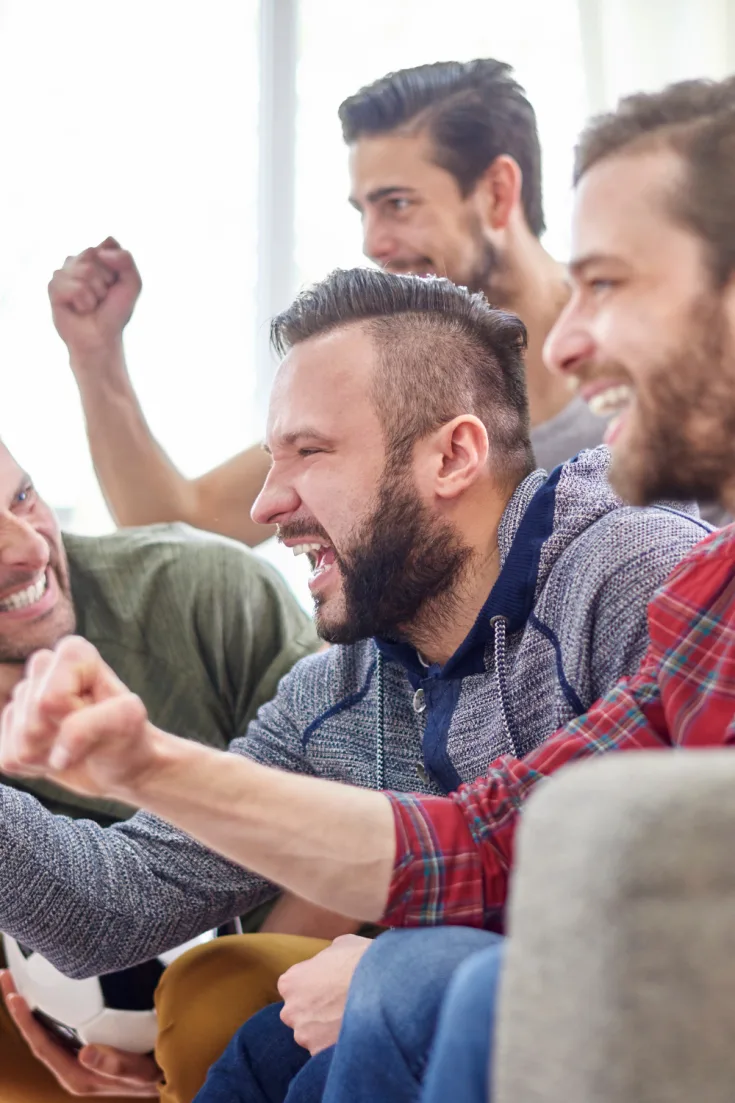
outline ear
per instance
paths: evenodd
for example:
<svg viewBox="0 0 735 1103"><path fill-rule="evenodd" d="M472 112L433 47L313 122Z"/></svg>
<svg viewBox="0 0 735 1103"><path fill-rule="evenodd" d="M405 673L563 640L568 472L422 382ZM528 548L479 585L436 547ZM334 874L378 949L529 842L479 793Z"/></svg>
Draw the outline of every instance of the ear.
<svg viewBox="0 0 735 1103"><path fill-rule="evenodd" d="M434 436L434 453L436 465L433 491L436 496L446 501L457 499L474 484L480 474L486 471L489 451L487 432L481 421L473 415L462 415L442 426Z"/></svg>
<svg viewBox="0 0 735 1103"><path fill-rule="evenodd" d="M499 155L488 167L476 185L476 194L481 208L480 212L484 223L494 230L502 230L506 228L514 210L521 206L522 171L516 161L508 155Z"/></svg>

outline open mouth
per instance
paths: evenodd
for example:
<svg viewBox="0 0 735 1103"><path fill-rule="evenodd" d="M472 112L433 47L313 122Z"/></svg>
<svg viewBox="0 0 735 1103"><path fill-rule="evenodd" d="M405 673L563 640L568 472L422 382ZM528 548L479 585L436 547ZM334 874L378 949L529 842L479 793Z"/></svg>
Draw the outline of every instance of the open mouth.
<svg viewBox="0 0 735 1103"><path fill-rule="evenodd" d="M596 416L604 418L610 418L620 416L633 400L633 389L626 384L616 383L604 388L599 388L585 398L591 412Z"/></svg>
<svg viewBox="0 0 735 1103"><path fill-rule="evenodd" d="M295 556L306 554L312 566L312 571L309 581L310 587L335 565L336 559L335 551L332 545L321 542L305 542L292 546L292 551Z"/></svg>
<svg viewBox="0 0 735 1103"><path fill-rule="evenodd" d="M34 583L22 589L15 591L0 601L0 613L10 612L28 609L40 603L47 592L49 584L48 572L44 572Z"/></svg>

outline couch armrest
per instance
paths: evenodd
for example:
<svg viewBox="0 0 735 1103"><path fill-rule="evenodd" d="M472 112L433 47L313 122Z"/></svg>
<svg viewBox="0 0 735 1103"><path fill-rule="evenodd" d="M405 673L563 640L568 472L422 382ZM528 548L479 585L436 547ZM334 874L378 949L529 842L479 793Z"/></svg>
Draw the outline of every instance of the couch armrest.
<svg viewBox="0 0 735 1103"><path fill-rule="evenodd" d="M732 1103L735 1098L735 753L719 750L624 754L573 766L549 782L531 799L520 831L509 918L510 938L501 988L495 1045L495 1103Z"/></svg>

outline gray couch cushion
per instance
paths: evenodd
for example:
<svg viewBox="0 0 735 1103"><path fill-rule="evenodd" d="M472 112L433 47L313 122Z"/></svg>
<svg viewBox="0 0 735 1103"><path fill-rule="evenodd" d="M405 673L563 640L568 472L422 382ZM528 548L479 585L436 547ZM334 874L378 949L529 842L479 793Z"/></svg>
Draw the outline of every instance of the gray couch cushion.
<svg viewBox="0 0 735 1103"><path fill-rule="evenodd" d="M503 980L495 1045L495 1103L733 1103L735 1099L735 754L727 751L680 751L613 756L571 767L545 785L530 802L520 831L509 919L510 940Z"/></svg>

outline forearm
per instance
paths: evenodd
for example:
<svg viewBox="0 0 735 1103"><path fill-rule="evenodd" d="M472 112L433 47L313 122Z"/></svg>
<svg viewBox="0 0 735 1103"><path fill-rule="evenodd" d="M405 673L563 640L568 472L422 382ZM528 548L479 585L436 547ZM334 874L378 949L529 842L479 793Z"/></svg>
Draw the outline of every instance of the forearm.
<svg viewBox="0 0 735 1103"><path fill-rule="evenodd" d="M220 752L158 732L155 764L126 798L184 830L206 846L313 903L354 918L373 921L381 919L388 895L395 852L394 818L388 799L380 793L267 768L242 757Z"/></svg>
<svg viewBox="0 0 735 1103"><path fill-rule="evenodd" d="M45 956L61 971L81 977L126 967L168 949L253 908L272 893L272 886L196 844L190 837L149 816L140 815L107 830L88 820L75 821L48 813L32 796L0 785L0 928Z"/></svg>
<svg viewBox="0 0 735 1103"><path fill-rule="evenodd" d="M174 466L153 436L129 379L122 341L106 350L83 356L71 356L71 363L80 391L93 463L106 501L117 523L124 526L139 525L176 520L189 520L193 493L191 485Z"/></svg>

